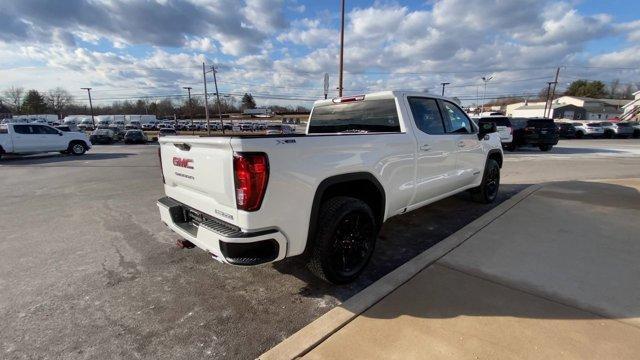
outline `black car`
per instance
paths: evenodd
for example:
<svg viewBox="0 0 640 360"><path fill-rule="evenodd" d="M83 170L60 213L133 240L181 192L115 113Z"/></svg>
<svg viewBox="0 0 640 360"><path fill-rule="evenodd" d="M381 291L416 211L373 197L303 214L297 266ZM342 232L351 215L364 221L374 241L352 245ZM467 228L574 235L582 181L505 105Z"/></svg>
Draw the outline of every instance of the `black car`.
<svg viewBox="0 0 640 360"><path fill-rule="evenodd" d="M92 144L111 144L115 142L116 141L115 137L115 133L112 130L108 129L97 129L90 135L89 139Z"/></svg>
<svg viewBox="0 0 640 360"><path fill-rule="evenodd" d="M575 138L576 136L576 129L574 125L570 123L558 123L557 125L559 136L563 138Z"/></svg>
<svg viewBox="0 0 640 360"><path fill-rule="evenodd" d="M145 133L140 130L130 130L125 133L124 138L124 143L127 144L146 144L148 140L147 135L146 137Z"/></svg>
<svg viewBox="0 0 640 360"><path fill-rule="evenodd" d="M512 118L511 121L513 128L513 147L526 146L533 146L537 147L542 151L547 151L551 150L553 146L557 144L559 139L559 134L556 125L552 119L540 118Z"/></svg>

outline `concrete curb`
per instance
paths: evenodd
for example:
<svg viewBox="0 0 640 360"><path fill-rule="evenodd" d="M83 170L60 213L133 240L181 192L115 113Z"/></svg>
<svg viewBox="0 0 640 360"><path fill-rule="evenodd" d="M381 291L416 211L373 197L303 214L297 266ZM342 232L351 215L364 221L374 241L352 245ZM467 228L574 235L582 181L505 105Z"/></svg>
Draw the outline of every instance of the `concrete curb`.
<svg viewBox="0 0 640 360"><path fill-rule="evenodd" d="M342 304L326 313L263 354L258 358L263 360L278 359L293 359L303 356L330 336L397 288L407 282L419 272L450 252L516 205L541 188L544 185L532 185L512 197L453 234L386 275L346 301Z"/></svg>

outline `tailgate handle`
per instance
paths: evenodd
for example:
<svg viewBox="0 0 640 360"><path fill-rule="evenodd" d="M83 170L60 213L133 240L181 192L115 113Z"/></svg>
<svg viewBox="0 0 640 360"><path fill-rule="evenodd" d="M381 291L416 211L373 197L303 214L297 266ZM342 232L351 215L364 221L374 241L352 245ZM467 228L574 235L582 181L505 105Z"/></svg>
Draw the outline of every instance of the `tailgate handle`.
<svg viewBox="0 0 640 360"><path fill-rule="evenodd" d="M191 147L189 144L183 143L182 144L174 143L174 146L179 149L185 151L189 151Z"/></svg>

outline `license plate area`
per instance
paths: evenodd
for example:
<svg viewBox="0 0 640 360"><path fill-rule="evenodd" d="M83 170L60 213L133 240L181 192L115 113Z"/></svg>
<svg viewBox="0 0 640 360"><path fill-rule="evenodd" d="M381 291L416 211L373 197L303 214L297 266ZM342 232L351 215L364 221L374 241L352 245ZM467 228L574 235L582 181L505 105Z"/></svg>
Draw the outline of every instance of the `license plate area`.
<svg viewBox="0 0 640 360"><path fill-rule="evenodd" d="M201 212L185 206L183 206L183 211L185 222L190 223L197 227L198 226L203 222L208 220L208 217Z"/></svg>

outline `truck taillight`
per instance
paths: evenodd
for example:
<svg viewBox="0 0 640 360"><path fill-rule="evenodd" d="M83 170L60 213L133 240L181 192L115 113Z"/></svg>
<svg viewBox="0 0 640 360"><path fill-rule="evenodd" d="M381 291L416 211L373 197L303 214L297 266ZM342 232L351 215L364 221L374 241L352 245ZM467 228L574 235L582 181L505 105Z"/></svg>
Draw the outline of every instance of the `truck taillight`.
<svg viewBox="0 0 640 360"><path fill-rule="evenodd" d="M233 159L236 195L236 203L238 209L248 211L255 211L260 209L266 190L269 174L268 156L264 153L244 153L240 152L235 154Z"/></svg>
<svg viewBox="0 0 640 360"><path fill-rule="evenodd" d="M166 183L163 170L162 160L161 151L161 147L158 147L158 157L160 166L161 174L163 182L163 183L167 184Z"/></svg>

